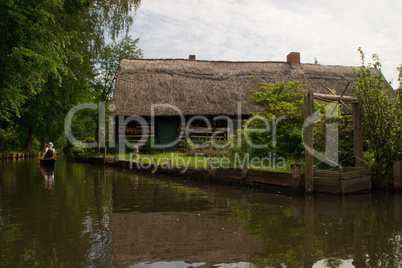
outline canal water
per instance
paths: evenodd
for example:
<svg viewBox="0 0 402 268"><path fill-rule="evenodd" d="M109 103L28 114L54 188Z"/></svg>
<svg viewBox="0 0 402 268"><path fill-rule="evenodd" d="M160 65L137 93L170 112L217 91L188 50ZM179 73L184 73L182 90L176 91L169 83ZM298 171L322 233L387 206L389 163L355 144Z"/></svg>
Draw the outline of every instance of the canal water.
<svg viewBox="0 0 402 268"><path fill-rule="evenodd" d="M243 189L237 186L218 185L195 181L190 178L169 177L87 164L74 163L59 157L56 169L39 167L36 160L3 160L0 164L0 267L219 267L399 267L402 263L402 197L398 195L374 194L342 197L327 195L315 195L310 197L292 196L279 189Z"/></svg>

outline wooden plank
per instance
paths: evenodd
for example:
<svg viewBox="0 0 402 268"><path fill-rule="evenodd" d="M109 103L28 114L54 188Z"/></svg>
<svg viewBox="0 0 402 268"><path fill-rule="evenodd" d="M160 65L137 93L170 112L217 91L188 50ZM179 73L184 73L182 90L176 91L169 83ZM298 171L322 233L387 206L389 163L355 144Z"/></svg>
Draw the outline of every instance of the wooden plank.
<svg viewBox="0 0 402 268"><path fill-rule="evenodd" d="M342 174L342 179L344 180L348 180L356 178L363 177L367 175L370 175L370 170L368 169L362 169L358 170L345 172Z"/></svg>
<svg viewBox="0 0 402 268"><path fill-rule="evenodd" d="M207 138L211 136L207 136L206 134L206 136L192 135L191 134L190 138Z"/></svg>
<svg viewBox="0 0 402 268"><path fill-rule="evenodd" d="M314 98L325 101L343 101L346 103L355 103L359 101L357 98L349 96L343 96L333 95L318 93L314 93Z"/></svg>
<svg viewBox="0 0 402 268"><path fill-rule="evenodd" d="M253 182L265 184L270 185L278 186L291 187L292 185L292 181L291 179L287 180L284 180L272 177L263 177L265 178L259 177L250 177L250 181L251 179Z"/></svg>
<svg viewBox="0 0 402 268"><path fill-rule="evenodd" d="M195 130L197 129L193 130L192 129L191 133L209 133L207 134L211 133L215 133L213 131L207 130Z"/></svg>
<svg viewBox="0 0 402 268"><path fill-rule="evenodd" d="M229 169L218 168L216 174L217 178L229 179L239 181L241 181L242 177L242 170L240 169L235 169L227 168Z"/></svg>
<svg viewBox="0 0 402 268"><path fill-rule="evenodd" d="M144 137L144 135L123 135L127 138L140 138ZM154 136L154 134L148 134L147 137Z"/></svg>
<svg viewBox="0 0 402 268"><path fill-rule="evenodd" d="M369 190L371 189L371 184L370 177L369 173L364 173L365 171L359 176L345 180L340 180L332 178L319 177L319 178L315 177L315 191L318 192L338 194L348 194L360 191ZM357 172L351 172L355 174Z"/></svg>
<svg viewBox="0 0 402 268"><path fill-rule="evenodd" d="M336 171L315 171L314 174L314 178L323 178L336 179L340 179L342 174Z"/></svg>
<svg viewBox="0 0 402 268"><path fill-rule="evenodd" d="M153 135L148 135L147 137L141 138L127 138L127 136L123 136L125 135L121 136L122 137L126 137L124 138L128 141L134 141L132 140L137 141L147 141L149 137L150 138L155 136Z"/></svg>
<svg viewBox="0 0 402 268"><path fill-rule="evenodd" d="M340 181L338 180L322 178L315 178L314 183L314 188L316 192L327 193L336 194L340 194Z"/></svg>
<svg viewBox="0 0 402 268"><path fill-rule="evenodd" d="M347 168L346 171L339 173L341 172L333 171L315 171L314 176L316 178L327 178L345 180L352 179L357 177L361 177L370 174L370 169L360 168Z"/></svg>
<svg viewBox="0 0 402 268"><path fill-rule="evenodd" d="M370 178L369 176L362 176L364 177L353 178L355 179L343 180L341 182L341 193L344 194L348 194L360 191L369 190L370 190L371 187Z"/></svg>
<svg viewBox="0 0 402 268"><path fill-rule="evenodd" d="M340 182L339 180L330 178L316 178L315 183L315 184L319 184L329 186L333 186L338 185L339 187Z"/></svg>
<svg viewBox="0 0 402 268"><path fill-rule="evenodd" d="M292 186L292 173L290 172L284 172L268 171L264 170L248 169L248 179L253 181L254 182L272 185L285 186L290 187L288 186Z"/></svg>
<svg viewBox="0 0 402 268"><path fill-rule="evenodd" d="M248 175L251 176L265 177L269 176L273 176L279 178L287 179L291 179L292 177L292 172L279 171L275 171L256 169L248 169Z"/></svg>

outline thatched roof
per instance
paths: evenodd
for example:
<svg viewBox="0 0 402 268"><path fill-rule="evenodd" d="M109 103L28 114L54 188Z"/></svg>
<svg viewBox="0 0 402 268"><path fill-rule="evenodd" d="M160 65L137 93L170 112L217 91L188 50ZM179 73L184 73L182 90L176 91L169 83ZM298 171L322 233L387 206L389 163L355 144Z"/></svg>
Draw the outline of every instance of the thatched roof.
<svg viewBox="0 0 402 268"><path fill-rule="evenodd" d="M321 93L329 93L326 88L334 89L339 94L344 90L348 83L355 80L353 67L337 66L328 66L309 64L292 65L287 62L242 62L208 61L176 59L156 60L129 60L125 59L121 61L113 102L115 106L114 115L135 115L146 116L151 115L151 104L169 104L177 107L186 115L236 115L238 110L238 102L241 102L242 114L250 114L261 109L250 102L250 90L257 89L264 83L273 83L277 81L283 81L287 82L297 80L304 84L306 88ZM177 115L175 110L164 108L155 109L155 115ZM353 83L348 88L345 95L351 95Z"/></svg>

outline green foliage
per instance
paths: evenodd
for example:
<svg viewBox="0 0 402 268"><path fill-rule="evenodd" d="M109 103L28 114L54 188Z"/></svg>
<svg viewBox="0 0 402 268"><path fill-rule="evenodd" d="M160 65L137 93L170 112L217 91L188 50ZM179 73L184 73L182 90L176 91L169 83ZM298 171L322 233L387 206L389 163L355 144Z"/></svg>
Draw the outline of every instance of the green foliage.
<svg viewBox="0 0 402 268"><path fill-rule="evenodd" d="M97 121L98 119L98 115L97 111L88 109L87 109L77 112L72 120L71 129L72 127L72 132L74 136L77 140L83 141L91 139L94 140L94 136L96 132Z"/></svg>
<svg viewBox="0 0 402 268"><path fill-rule="evenodd" d="M139 7L140 0L128 0L124 1L116 0L56 0L20 1L2 0L0 4L0 60L0 123L7 122L8 126L5 137L5 147L20 147L36 137L42 141L47 140L55 140L64 133L63 122L68 111L79 103L97 101L96 86L94 79L97 74L98 55L102 55L101 51L107 50L105 44L105 35L109 36L113 42L122 34L127 32L133 21L131 12ZM134 45L139 41L125 38L120 42L124 45ZM27 129L34 129L27 137ZM11 138L23 139L14 142ZM136 52L140 51L135 47Z"/></svg>
<svg viewBox="0 0 402 268"><path fill-rule="evenodd" d="M273 84L268 84L264 83L260 89L251 91L251 98L254 103L260 105L264 107L264 113L258 114L270 119L271 117L278 118L281 116L286 116L286 121L290 123L295 122L297 123L303 121L303 96L304 88L300 85L299 81L293 81L288 83L282 82L277 82Z"/></svg>
<svg viewBox="0 0 402 268"><path fill-rule="evenodd" d="M3 139L7 136L7 134L6 130L0 128L0 138L4 138Z"/></svg>
<svg viewBox="0 0 402 268"><path fill-rule="evenodd" d="M2 33L0 36L0 60L2 63L0 69L0 98L2 99L1 106L0 120L9 120L14 116L20 116L20 108L25 101L30 97L38 93L49 77L53 77L60 80L62 74L65 74L68 70L65 64L67 57L66 45L71 41L71 34L63 28L62 24L58 23L63 12L62 2L54 0L22 2L20 1L5 1L0 2L0 30Z"/></svg>
<svg viewBox="0 0 402 268"><path fill-rule="evenodd" d="M185 139L181 139L179 143L178 147L181 152L186 153L191 150L192 150L192 147L189 142Z"/></svg>
<svg viewBox="0 0 402 268"><path fill-rule="evenodd" d="M187 140L182 140L181 148L183 148L184 153L188 155L203 155L207 157L223 157L229 154L229 152L226 148L231 144L231 140L221 140L203 139L200 138L196 139Z"/></svg>
<svg viewBox="0 0 402 268"><path fill-rule="evenodd" d="M251 91L251 98L254 103L263 107L265 109L246 122L243 137L249 137L254 145L269 145L262 148L255 148L255 146L249 146L249 151L252 156L265 156L270 152L274 152L281 156L287 157L298 158L302 156L303 152L303 146L301 142L301 130L303 122L303 96L304 88L300 85L299 81L287 82L277 82L273 84L265 84L259 89ZM266 129L263 131L255 131L255 129Z"/></svg>
<svg viewBox="0 0 402 268"><path fill-rule="evenodd" d="M242 129L238 129L236 135L233 135L228 138L231 140L231 146L228 147L229 154L233 157L237 155L238 155L242 160L249 151L249 148L247 143L245 139L244 138L244 130Z"/></svg>
<svg viewBox="0 0 402 268"><path fill-rule="evenodd" d="M343 115L340 110L340 108L338 105L338 116L333 118L321 120L314 123L314 150L321 152L325 152L327 139L331 139L331 136L328 137L326 133L327 124L337 124L338 128L338 155L341 166L346 167L354 166L355 161L354 154L354 136L353 121L353 117L349 115ZM321 169L329 168L329 166L322 163L317 167ZM323 114L323 118L325 118Z"/></svg>
<svg viewBox="0 0 402 268"><path fill-rule="evenodd" d="M372 168L373 172L373 181L376 186L381 187L386 187L392 182L392 165L395 160L401 159L402 151L402 141L401 137L402 129L402 104L400 92L398 96L386 83L381 71L381 66L378 55L374 54L372 58L374 62L373 67L369 64L365 66L364 55L363 51L359 48L362 61L362 65L359 70L354 70L356 78L356 84L354 87L354 93L362 102L362 126L365 139L367 140L368 148L374 154L374 160Z"/></svg>
<svg viewBox="0 0 402 268"><path fill-rule="evenodd" d="M145 154L153 154L157 153L157 151L152 145L151 139L149 138L148 138L146 143L145 144L144 148L145 152ZM157 140L155 137L154 142L156 144L157 144Z"/></svg>
<svg viewBox="0 0 402 268"><path fill-rule="evenodd" d="M86 151L82 148L83 146L84 145L80 142L78 142L73 145L73 146L70 150L71 153L75 156L82 156L86 154Z"/></svg>

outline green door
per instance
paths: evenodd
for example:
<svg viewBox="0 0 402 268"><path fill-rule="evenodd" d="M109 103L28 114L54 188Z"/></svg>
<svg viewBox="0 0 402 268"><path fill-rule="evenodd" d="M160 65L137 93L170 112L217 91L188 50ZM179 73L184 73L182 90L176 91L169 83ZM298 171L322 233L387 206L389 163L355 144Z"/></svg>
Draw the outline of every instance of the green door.
<svg viewBox="0 0 402 268"><path fill-rule="evenodd" d="M159 145L163 145L168 144L174 142L177 138L178 136L177 131L178 123L176 119L162 119L158 121L157 126L157 141ZM166 148L162 148L159 150L166 151L174 151L176 148L176 144L173 145Z"/></svg>

